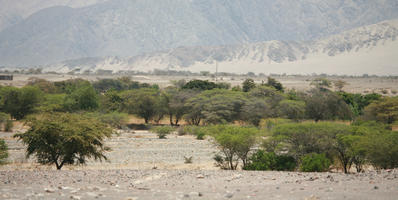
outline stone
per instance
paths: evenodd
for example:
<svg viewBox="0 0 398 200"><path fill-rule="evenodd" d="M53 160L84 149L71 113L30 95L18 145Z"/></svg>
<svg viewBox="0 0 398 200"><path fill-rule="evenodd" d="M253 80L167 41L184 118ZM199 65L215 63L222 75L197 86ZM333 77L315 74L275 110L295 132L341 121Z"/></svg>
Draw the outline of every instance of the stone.
<svg viewBox="0 0 398 200"><path fill-rule="evenodd" d="M82 198L79 196L72 195L71 197L70 195L70 199L75 200L79 200Z"/></svg>
<svg viewBox="0 0 398 200"><path fill-rule="evenodd" d="M224 198L228 198L228 199L232 198L234 194L229 192L227 192L224 196Z"/></svg>
<svg viewBox="0 0 398 200"><path fill-rule="evenodd" d="M204 177L204 175L200 174L199 173L196 177L196 178L201 179L205 178Z"/></svg>
<svg viewBox="0 0 398 200"><path fill-rule="evenodd" d="M45 192L50 193L54 193L55 191L55 189L51 188L45 188L45 190L44 188Z"/></svg>

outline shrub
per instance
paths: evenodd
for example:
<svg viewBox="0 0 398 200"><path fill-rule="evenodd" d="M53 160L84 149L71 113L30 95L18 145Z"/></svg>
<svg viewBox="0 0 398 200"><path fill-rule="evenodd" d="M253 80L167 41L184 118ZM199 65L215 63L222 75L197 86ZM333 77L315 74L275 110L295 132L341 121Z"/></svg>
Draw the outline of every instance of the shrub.
<svg viewBox="0 0 398 200"><path fill-rule="evenodd" d="M13 121L9 119L8 119L5 124L4 127L4 131L7 132L12 132L13 125Z"/></svg>
<svg viewBox="0 0 398 200"><path fill-rule="evenodd" d="M324 172L328 170L331 164L330 160L323 154L319 154L314 153L303 156L301 159L301 165L300 167L301 171L306 172Z"/></svg>
<svg viewBox="0 0 398 200"><path fill-rule="evenodd" d="M7 158L8 158L8 149L7 145L4 140L5 139L0 139L0 164L4 164L5 163Z"/></svg>
<svg viewBox="0 0 398 200"><path fill-rule="evenodd" d="M155 127L151 129L152 131L153 132L157 134L160 140L161 139L166 139L166 136L176 130L172 127L168 126L158 126L160 127Z"/></svg>
<svg viewBox="0 0 398 200"><path fill-rule="evenodd" d="M120 129L127 124L128 116L126 113L125 113L114 112L105 114L97 113L90 113L88 114L89 116L97 118L100 121L111 126L111 127Z"/></svg>
<svg viewBox="0 0 398 200"><path fill-rule="evenodd" d="M294 158L290 156L284 155L277 155L273 152L266 152L262 150L260 150L255 153L249 158L249 164L245 167L242 169L246 170L263 171L267 170L286 171L293 171L296 167L296 162Z"/></svg>
<svg viewBox="0 0 398 200"><path fill-rule="evenodd" d="M193 162L193 156L188 157L184 156L184 163L187 164L192 164Z"/></svg>
<svg viewBox="0 0 398 200"><path fill-rule="evenodd" d="M185 131L185 127L181 126L177 128L177 134L180 136L186 135L188 133Z"/></svg>
<svg viewBox="0 0 398 200"><path fill-rule="evenodd" d="M185 134L193 135L197 137L195 138L202 141L207 134L207 132L206 128L204 128L196 126L186 126L184 127L182 132Z"/></svg>

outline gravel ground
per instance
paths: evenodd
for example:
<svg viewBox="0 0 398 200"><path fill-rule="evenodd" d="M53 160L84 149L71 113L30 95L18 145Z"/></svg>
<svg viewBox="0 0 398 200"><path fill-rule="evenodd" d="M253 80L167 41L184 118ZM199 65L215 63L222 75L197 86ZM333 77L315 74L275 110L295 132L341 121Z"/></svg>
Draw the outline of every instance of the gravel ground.
<svg viewBox="0 0 398 200"><path fill-rule="evenodd" d="M359 174L325 173L271 172L226 171L218 170L214 167L212 158L216 150L210 140L200 141L191 136L183 136L169 135L166 140L157 139L156 135L145 131L136 131L134 132L124 132L119 136L111 139L106 142L114 150L107 153L110 162L89 162L87 166L75 167L66 166L60 171L55 170L53 166L42 166L35 164L33 159L26 160L24 156L25 147L19 142L12 138L13 133L0 133L0 137L5 139L10 148L10 164L0 167L0 199L127 199L133 200L158 199L164 200L171 199L296 199L389 199L394 200L398 199L398 169L378 172L374 171ZM184 164L184 156L188 157L193 156L193 164Z"/></svg>
<svg viewBox="0 0 398 200"><path fill-rule="evenodd" d="M166 199L278 199L387 199L396 200L398 196L398 171L371 172L360 174L346 175L338 173L312 173L266 172L227 171L165 170L68 170L64 171L46 170L29 171L25 170L19 171L0 171L0 199L7 199L131 199Z"/></svg>

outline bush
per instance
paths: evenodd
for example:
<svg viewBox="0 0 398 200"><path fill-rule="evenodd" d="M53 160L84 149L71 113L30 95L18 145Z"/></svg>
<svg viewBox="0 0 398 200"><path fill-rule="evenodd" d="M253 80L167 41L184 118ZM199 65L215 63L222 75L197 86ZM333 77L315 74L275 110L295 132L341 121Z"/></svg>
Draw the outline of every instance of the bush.
<svg viewBox="0 0 398 200"><path fill-rule="evenodd" d="M112 113L103 114L99 113L90 113L88 114L89 116L97 118L100 121L104 123L109 125L114 128L120 129L127 124L128 117L129 116L125 113L112 112Z"/></svg>
<svg viewBox="0 0 398 200"><path fill-rule="evenodd" d="M4 126L4 131L7 132L12 132L13 125L13 121L9 119L10 120L7 120Z"/></svg>
<svg viewBox="0 0 398 200"><path fill-rule="evenodd" d="M300 167L301 171L306 172L323 172L328 171L329 168L331 164L330 160L323 154L319 154L313 153L303 156L301 159L301 165Z"/></svg>
<svg viewBox="0 0 398 200"><path fill-rule="evenodd" d="M207 131L206 128L195 126L186 126L182 129L184 130L181 130L181 134L185 134L192 135L196 136L196 139L201 140L203 140L206 135L207 135Z"/></svg>
<svg viewBox="0 0 398 200"><path fill-rule="evenodd" d="M290 156L284 155L277 155L273 152L266 152L262 150L259 150L249 158L249 164L245 167L242 169L246 170L263 171L267 170L286 171L293 171L296 167L296 162L294 158Z"/></svg>
<svg viewBox="0 0 398 200"><path fill-rule="evenodd" d="M3 139L0 139L0 164L4 164L5 163L7 158L8 158L8 149L7 145Z"/></svg>
<svg viewBox="0 0 398 200"><path fill-rule="evenodd" d="M161 139L166 139L166 136L171 133L175 131L176 130L172 127L168 126L158 126L160 127L155 127L151 129L151 131L157 134L160 140Z"/></svg>

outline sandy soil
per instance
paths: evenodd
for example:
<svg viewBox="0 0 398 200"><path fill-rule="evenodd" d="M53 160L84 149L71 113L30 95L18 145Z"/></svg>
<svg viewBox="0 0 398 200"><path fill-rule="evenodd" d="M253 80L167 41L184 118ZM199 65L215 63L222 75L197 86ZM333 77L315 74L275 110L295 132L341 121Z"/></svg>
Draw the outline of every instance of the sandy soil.
<svg viewBox="0 0 398 200"><path fill-rule="evenodd" d="M124 132L119 136L111 139L106 143L114 150L107 154L110 161L103 163L90 161L87 166L77 167L65 167L60 172L51 167L41 166L34 164L34 160L26 160L24 156L25 147L14 139L11 133L0 133L0 137L5 139L10 148L10 165L0 166L0 199L140 199L259 199L392 199L398 199L398 170L380 171L382 172L370 171L361 174L323 173L275 172L224 171L214 168L212 159L215 149L211 141L207 140L200 141L191 136L183 136L169 135L166 140L157 139L155 134L144 131L136 131L134 132ZM193 164L184 164L184 156L193 156Z"/></svg>

